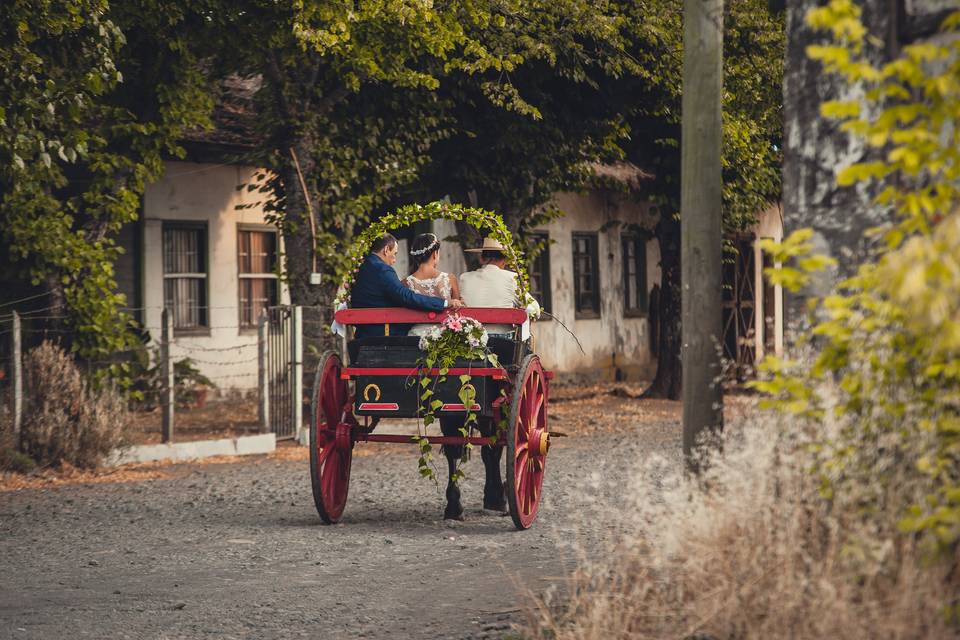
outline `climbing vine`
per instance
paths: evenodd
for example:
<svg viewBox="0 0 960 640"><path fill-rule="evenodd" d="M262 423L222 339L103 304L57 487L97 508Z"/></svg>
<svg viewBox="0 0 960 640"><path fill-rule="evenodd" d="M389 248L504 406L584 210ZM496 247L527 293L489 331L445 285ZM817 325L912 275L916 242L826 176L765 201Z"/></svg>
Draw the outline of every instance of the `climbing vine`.
<svg viewBox="0 0 960 640"><path fill-rule="evenodd" d="M348 254L348 267L339 292L335 300L336 305L349 302L351 289L360 265L370 251L370 247L375 240L391 230L406 227L425 220L443 219L463 221L480 230L486 232L488 236L497 240L503 246L508 268L518 274L517 281L518 285L517 294L519 300L526 300L529 287L529 278L522 252L499 214L481 209L465 207L461 205L436 201L423 205L415 204L407 205L383 216L372 224L355 238Z"/></svg>
<svg viewBox="0 0 960 640"><path fill-rule="evenodd" d="M487 348L488 335L480 322L454 313L446 317L441 324L432 327L428 333L421 337L419 345L424 354L418 361L418 381L419 405L424 429L436 421L435 412L443 406L443 402L435 397L437 386L446 382L449 371L458 360L487 362L494 367L501 367L497 356ZM467 438L471 430L478 423L474 407L477 395L470 373L460 374L458 397L464 408L465 416L464 423L459 429L460 435ZM425 434L419 433L416 437L421 455L418 463L421 476L436 480L434 469L430 464L431 450ZM452 482L457 483L465 476L461 468L473 446L467 442L457 467L451 477ZM499 428L492 443L499 439ZM432 371L437 367L437 375L433 378Z"/></svg>

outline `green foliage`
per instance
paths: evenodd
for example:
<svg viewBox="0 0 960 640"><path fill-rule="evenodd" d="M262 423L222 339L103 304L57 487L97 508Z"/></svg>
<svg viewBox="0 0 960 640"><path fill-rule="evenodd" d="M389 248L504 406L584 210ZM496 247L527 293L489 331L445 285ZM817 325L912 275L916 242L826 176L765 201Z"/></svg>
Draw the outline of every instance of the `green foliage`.
<svg viewBox="0 0 960 640"><path fill-rule="evenodd" d="M249 160L269 170L259 186L286 238L286 268L294 300L324 305L332 296L343 254L354 244L354 237L383 209L401 201L438 199L450 193L465 199L469 191L486 185L461 185L452 174L444 188L438 179L428 187L413 184L441 141L457 139L488 135L494 128L479 130L468 117L472 110L503 115L503 121L530 123L550 119L535 88L514 82L519 76L534 77L543 73L563 76L585 85L592 81L585 69L621 73L631 61L621 54L626 23L614 2L483 0L466 3L361 3L346 9L315 1L289 5L261 2L234 8L221 18L234 43L224 61L224 68L264 79L256 98L263 144ZM484 205L504 211L511 195L541 184L528 178L547 173L527 162L520 181L504 200ZM323 288L305 286L314 247L318 248L317 271L330 275ZM310 208L316 217L317 238L312 244L303 240ZM581 163L579 157L572 141L556 164ZM306 199L289 150L295 149L306 185ZM449 168L467 163L446 163ZM529 201L517 205L522 212Z"/></svg>
<svg viewBox="0 0 960 640"><path fill-rule="evenodd" d="M123 370L130 383L128 394L131 400L131 407L137 410L151 410L160 405L160 395L164 387L158 347L150 348L142 346L132 351L132 357ZM198 369L189 357L174 361L174 401L177 407L186 408L194 406L204 389L217 389L216 385Z"/></svg>
<svg viewBox="0 0 960 640"><path fill-rule="evenodd" d="M438 385L445 382L450 369L459 361L478 362L495 367L500 366L496 355L487 349L487 334L480 323L455 313L446 317L443 322L420 339L420 347L424 354L418 361L419 401L419 413L422 417L423 425L427 426L436 421L435 412L443 406L443 401L434 398ZM472 375L462 374L459 378L458 398L465 408L464 424L458 430L463 437L468 437L471 431L477 424L477 416L473 408L476 398L476 389L471 383ZM421 475L436 481L434 469L429 466L430 454L429 442L422 434L418 434L417 439L420 445L421 456L418 463ZM450 479L455 484L465 477L462 467L472 447L469 443L464 447L462 456Z"/></svg>
<svg viewBox="0 0 960 640"><path fill-rule="evenodd" d="M724 28L723 154L722 159L724 230L728 232L743 230L756 223L758 213L780 199L780 173L782 138L782 88L785 30L783 17L771 13L765 0L735 0L725 3L723 20ZM667 217L679 214L680 186L680 133L683 47L682 4L679 0L644 0L626 4L623 12L633 28L631 53L642 70L638 79L630 83L636 107L628 120L631 141L625 144L627 157L655 175L646 189Z"/></svg>
<svg viewBox="0 0 960 640"><path fill-rule="evenodd" d="M767 404L801 416L824 434L817 450L823 495L844 507L859 509L868 519L873 504L883 503L893 482L914 497L898 523L877 522L878 537L917 536L930 552L955 564L960 540L960 221L957 177L960 170L960 147L954 125L960 112L960 39L949 37L937 44L923 43L905 46L900 57L877 68L862 55L867 33L860 22L860 9L848 0L835 0L809 14L809 24L832 32L834 43L810 48L808 54L866 90L863 104L826 103L823 114L841 119L848 132L887 150L885 161L853 165L839 173L840 182L884 181L877 206L893 207L899 218L878 231L885 240L876 257L821 302L820 318L810 334L819 350L811 364L804 365L773 360L763 366L771 378L754 386L773 395ZM777 249L777 260L803 255L804 238L794 236ZM786 276L784 283L802 281L802 273L819 264L808 262ZM865 486L873 489L872 500L848 501ZM960 14L954 15L944 26L953 32L960 23ZM830 424L840 424L839 430L825 430Z"/></svg>
<svg viewBox="0 0 960 640"><path fill-rule="evenodd" d="M8 471L16 473L25 474L30 473L36 469L36 462L30 457L11 448L0 448L0 471Z"/></svg>
<svg viewBox="0 0 960 640"><path fill-rule="evenodd" d="M145 185L160 176L163 156L183 154L176 142L185 129L203 124L212 103L188 43L195 32L184 27L190 16L176 2L140 1L112 5L106 0L46 0L39 2L15 1L4 5L0 34L0 239L9 260L1 268L12 276L46 288L66 303L66 327L75 331L72 347L84 357L107 353L132 345L131 317L120 309L128 302L117 292L114 264L121 251L114 241L119 229L137 218Z"/></svg>

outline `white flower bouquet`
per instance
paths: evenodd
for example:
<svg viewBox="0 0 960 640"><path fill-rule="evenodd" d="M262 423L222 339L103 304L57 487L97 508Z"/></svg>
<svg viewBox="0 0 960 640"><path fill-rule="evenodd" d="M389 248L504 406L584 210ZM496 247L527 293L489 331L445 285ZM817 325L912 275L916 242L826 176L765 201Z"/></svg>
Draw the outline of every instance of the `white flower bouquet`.
<svg viewBox="0 0 960 640"><path fill-rule="evenodd" d="M420 338L419 347L422 351L434 352L438 351L455 352L462 357L472 357L481 355L488 342L488 335L482 324L476 320L456 314L450 314L439 324L433 327Z"/></svg>

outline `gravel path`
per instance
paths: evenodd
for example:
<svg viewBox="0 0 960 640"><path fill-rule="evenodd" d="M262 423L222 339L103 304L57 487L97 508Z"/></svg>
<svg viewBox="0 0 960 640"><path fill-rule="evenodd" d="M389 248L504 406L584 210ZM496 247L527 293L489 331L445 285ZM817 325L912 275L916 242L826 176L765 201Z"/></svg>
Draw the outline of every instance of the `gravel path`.
<svg viewBox="0 0 960 640"><path fill-rule="evenodd" d="M570 422L588 412L603 416L587 429L572 429L571 437L555 439L548 462L541 512L531 531L516 532L509 518L480 510L483 475L479 455L469 462L464 497L467 521L453 523L440 520L444 501L429 482L418 479L414 449L395 445L358 445L347 508L340 525L323 527L314 509L305 456L300 453L225 464L178 465L163 479L123 484L78 485L0 493L0 638L499 638L510 634L510 624L522 619L526 595L560 582L573 563L574 547L588 549L608 533L603 510L617 505L616 481L627 464L638 464L653 452L679 458L679 427L671 418L643 416L643 402L620 398L563 403ZM568 431L551 409L551 428Z"/></svg>

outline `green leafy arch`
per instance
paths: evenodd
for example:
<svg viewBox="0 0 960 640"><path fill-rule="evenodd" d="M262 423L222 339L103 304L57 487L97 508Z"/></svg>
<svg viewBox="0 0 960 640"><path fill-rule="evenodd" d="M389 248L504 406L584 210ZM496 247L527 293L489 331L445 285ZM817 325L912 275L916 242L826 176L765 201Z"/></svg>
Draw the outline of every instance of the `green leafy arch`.
<svg viewBox="0 0 960 640"><path fill-rule="evenodd" d="M489 236L498 240L505 249L507 266L518 274L518 298L525 301L529 287L529 278L523 254L500 215L496 213L477 208L472 208L457 204L436 201L424 205L416 204L406 205L391 213L386 214L374 222L356 237L348 254L348 269L336 298L336 305L348 301L353 283L360 265L370 250L371 245L375 240L391 230L403 227L426 220L444 219L465 222Z"/></svg>

